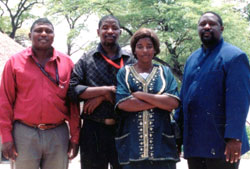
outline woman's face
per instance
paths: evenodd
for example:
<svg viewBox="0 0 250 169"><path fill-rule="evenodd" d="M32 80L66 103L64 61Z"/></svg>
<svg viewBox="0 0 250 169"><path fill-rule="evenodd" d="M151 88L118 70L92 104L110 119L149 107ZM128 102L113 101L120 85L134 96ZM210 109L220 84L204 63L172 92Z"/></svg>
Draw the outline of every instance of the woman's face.
<svg viewBox="0 0 250 169"><path fill-rule="evenodd" d="M135 54L137 58L138 62L144 63L148 63L153 61L152 60L155 54L155 51L154 46L151 39L147 37L145 38L138 39L140 40L136 43L135 50Z"/></svg>

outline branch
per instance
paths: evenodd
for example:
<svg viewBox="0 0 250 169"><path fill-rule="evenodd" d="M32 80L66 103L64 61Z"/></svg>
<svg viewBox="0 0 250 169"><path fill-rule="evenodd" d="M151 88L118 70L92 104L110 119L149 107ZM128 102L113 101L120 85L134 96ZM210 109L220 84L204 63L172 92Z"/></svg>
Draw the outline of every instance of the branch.
<svg viewBox="0 0 250 169"><path fill-rule="evenodd" d="M23 13L25 11L29 10L29 8L30 8L37 3L39 2L36 1L29 4L29 5L25 7L24 5L26 4L23 4L21 8L18 8L17 13L16 12L15 17L18 16L18 21L20 18L20 17Z"/></svg>
<svg viewBox="0 0 250 169"><path fill-rule="evenodd" d="M121 29L125 30L130 36L133 36L133 32L126 27L125 26L121 26Z"/></svg>
<svg viewBox="0 0 250 169"><path fill-rule="evenodd" d="M168 63L155 56L153 59L154 60L160 63L169 67L171 67Z"/></svg>
<svg viewBox="0 0 250 169"><path fill-rule="evenodd" d="M69 25L70 29L72 29L72 27L70 19L68 15L66 13L65 17Z"/></svg>
<svg viewBox="0 0 250 169"><path fill-rule="evenodd" d="M2 17L4 13L4 10L1 8L0 7L1 12L0 16Z"/></svg>
<svg viewBox="0 0 250 169"><path fill-rule="evenodd" d="M71 55L72 55L77 52L83 49L82 47L78 47L78 49L77 49L72 52L71 51ZM84 46L89 42L87 42L82 45L80 46Z"/></svg>
<svg viewBox="0 0 250 169"><path fill-rule="evenodd" d="M2 2L7 9L7 10L9 13L11 18L13 18L13 15L11 10L8 5L8 0L5 1L7 2L5 2L1 0L0 2Z"/></svg>
<svg viewBox="0 0 250 169"><path fill-rule="evenodd" d="M106 8L105 8L108 13L110 13L110 15L113 15L112 11L110 9Z"/></svg>

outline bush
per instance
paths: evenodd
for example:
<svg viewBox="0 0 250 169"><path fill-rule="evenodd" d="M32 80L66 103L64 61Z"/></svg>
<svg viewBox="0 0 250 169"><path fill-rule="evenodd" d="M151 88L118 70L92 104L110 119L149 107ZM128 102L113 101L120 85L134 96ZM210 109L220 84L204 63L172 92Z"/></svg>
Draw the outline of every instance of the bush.
<svg viewBox="0 0 250 169"><path fill-rule="evenodd" d="M250 139L250 127L248 124L246 127L248 138L249 141ZM250 151L249 151L245 154L244 154L242 158L250 159Z"/></svg>
<svg viewBox="0 0 250 169"><path fill-rule="evenodd" d="M246 128L249 141L250 139L250 126L246 126Z"/></svg>

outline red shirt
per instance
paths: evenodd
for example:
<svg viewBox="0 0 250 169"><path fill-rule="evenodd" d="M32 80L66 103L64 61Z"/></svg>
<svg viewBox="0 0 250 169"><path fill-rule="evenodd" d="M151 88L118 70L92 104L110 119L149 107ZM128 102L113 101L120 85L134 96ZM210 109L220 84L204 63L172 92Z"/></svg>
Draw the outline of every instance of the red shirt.
<svg viewBox="0 0 250 169"><path fill-rule="evenodd" d="M44 67L45 71L54 79L56 79L56 62L58 68L59 80L60 86L52 82L48 77L44 75L40 68L36 64L34 60L31 56L33 55L31 47L30 47L16 54L9 59L6 64L3 72L0 89L0 131L3 143L13 140L12 135L12 125L15 120L20 120L34 124L55 124L65 120L69 122L71 138L72 142L78 143L79 135L79 106L70 102L71 107L66 105L66 97L70 79L71 72L73 68L73 63L68 56L55 50L53 51L53 55Z"/></svg>

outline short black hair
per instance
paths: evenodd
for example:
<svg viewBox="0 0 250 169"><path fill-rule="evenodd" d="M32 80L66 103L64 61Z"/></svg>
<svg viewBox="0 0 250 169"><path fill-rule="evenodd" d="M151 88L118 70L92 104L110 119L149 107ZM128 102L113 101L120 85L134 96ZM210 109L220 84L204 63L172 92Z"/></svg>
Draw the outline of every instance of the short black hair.
<svg viewBox="0 0 250 169"><path fill-rule="evenodd" d="M98 28L100 28L103 22L108 19L113 19L118 22L119 27L121 27L119 19L113 15L107 15L103 16L100 20L98 24Z"/></svg>
<svg viewBox="0 0 250 169"><path fill-rule="evenodd" d="M201 16L199 20L200 22L201 17L206 14L209 13L215 15L218 19L218 23L219 21L220 26L223 26L223 22L222 19L219 14L216 13L212 11L207 11L205 12L204 12Z"/></svg>
<svg viewBox="0 0 250 169"><path fill-rule="evenodd" d="M52 23L51 24L51 20L50 22L47 18L40 18L36 20L35 20L32 25L30 29L30 31L31 33L33 29L36 24L48 24L52 26L52 27L54 31L54 27Z"/></svg>

